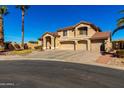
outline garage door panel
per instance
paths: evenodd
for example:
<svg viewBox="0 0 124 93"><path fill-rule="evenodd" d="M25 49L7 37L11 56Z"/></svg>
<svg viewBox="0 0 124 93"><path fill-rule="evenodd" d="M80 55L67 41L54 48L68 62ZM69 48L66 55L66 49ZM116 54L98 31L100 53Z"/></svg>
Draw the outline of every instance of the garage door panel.
<svg viewBox="0 0 124 93"><path fill-rule="evenodd" d="M61 49L66 50L74 50L74 42L61 42Z"/></svg>
<svg viewBox="0 0 124 93"><path fill-rule="evenodd" d="M78 45L77 50L87 50L87 42L85 41L78 41Z"/></svg>
<svg viewBox="0 0 124 93"><path fill-rule="evenodd" d="M102 41L101 40L99 41L92 41L91 44L91 50L94 51L98 51L99 53L100 49L101 45L102 45Z"/></svg>

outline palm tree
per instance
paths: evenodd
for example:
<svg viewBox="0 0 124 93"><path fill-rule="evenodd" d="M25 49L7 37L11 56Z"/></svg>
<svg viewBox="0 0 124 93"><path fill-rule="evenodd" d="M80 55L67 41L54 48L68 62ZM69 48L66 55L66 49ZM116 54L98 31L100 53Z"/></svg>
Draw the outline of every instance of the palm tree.
<svg viewBox="0 0 124 93"><path fill-rule="evenodd" d="M4 29L3 24L4 26L4 16L8 14L8 10L6 6L0 6L0 47L3 48L4 48Z"/></svg>
<svg viewBox="0 0 124 93"><path fill-rule="evenodd" d="M22 46L24 49L24 21L25 11L30 7L26 5L18 5L15 7L21 9L22 13Z"/></svg>
<svg viewBox="0 0 124 93"><path fill-rule="evenodd" d="M118 31L124 29L124 17L123 17L117 20L117 28L113 31L112 35L113 35ZM123 10L121 11L120 12L120 13L124 13L124 10Z"/></svg>

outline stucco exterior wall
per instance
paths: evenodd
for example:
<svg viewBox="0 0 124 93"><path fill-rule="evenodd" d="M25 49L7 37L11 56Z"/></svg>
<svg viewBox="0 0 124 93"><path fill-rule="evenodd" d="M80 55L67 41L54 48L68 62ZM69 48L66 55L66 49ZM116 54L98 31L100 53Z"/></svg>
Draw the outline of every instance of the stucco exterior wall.
<svg viewBox="0 0 124 93"><path fill-rule="evenodd" d="M104 40L91 40L92 36L97 32L98 32L100 31L96 31L89 25L84 24L80 24L76 26L74 30L67 30L67 36L63 36L63 31L59 31L57 32L60 37L55 37L49 34L44 35L43 38L43 49L45 49L46 45L46 37L48 36L52 37L51 38L52 49L54 47L54 49L70 50L82 50L95 51L99 52L102 44ZM80 28L81 27L86 27L88 28L87 35L80 35L78 28ZM109 38L105 41L107 42L105 48L111 47L110 38ZM53 44L54 42L54 45Z"/></svg>
<svg viewBox="0 0 124 93"><path fill-rule="evenodd" d="M32 49L35 49L36 46L38 46L38 44L27 43L28 47Z"/></svg>
<svg viewBox="0 0 124 93"><path fill-rule="evenodd" d="M90 37L96 33L96 31L88 25L82 24L78 25L75 29L76 33L76 37L86 37L86 35L80 35L79 32L78 28L83 27L88 27L87 36Z"/></svg>
<svg viewBox="0 0 124 93"><path fill-rule="evenodd" d="M58 36L59 34L61 39L64 38L68 38L66 39L73 38L77 38L75 37L84 38L82 37L87 38L89 38L97 32L92 28L92 27L88 25L81 24L79 25L73 30L67 30L67 36L63 36L63 31L59 31L58 34ZM81 27L88 27L87 35L80 35L79 32L78 28L80 28Z"/></svg>
<svg viewBox="0 0 124 93"><path fill-rule="evenodd" d="M58 34L59 36L60 34L60 38L63 37L63 31L59 31Z"/></svg>
<svg viewBox="0 0 124 93"><path fill-rule="evenodd" d="M67 34L68 32L68 37L71 38L75 37L74 36L74 31L72 30L68 30Z"/></svg>
<svg viewBox="0 0 124 93"><path fill-rule="evenodd" d="M111 38L110 37L106 40L105 41L106 45L105 43L105 48L107 52L111 51L112 47Z"/></svg>
<svg viewBox="0 0 124 93"><path fill-rule="evenodd" d="M60 37L56 37L55 40L55 49L58 49L60 46Z"/></svg>

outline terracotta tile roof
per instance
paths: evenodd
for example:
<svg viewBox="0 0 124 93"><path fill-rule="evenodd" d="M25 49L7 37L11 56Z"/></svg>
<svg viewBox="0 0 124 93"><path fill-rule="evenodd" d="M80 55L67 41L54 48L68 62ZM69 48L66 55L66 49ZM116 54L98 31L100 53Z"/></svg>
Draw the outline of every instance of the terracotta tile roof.
<svg viewBox="0 0 124 93"><path fill-rule="evenodd" d="M68 26L70 27L66 27L58 30L59 31L68 30L72 30L76 27L72 26Z"/></svg>
<svg viewBox="0 0 124 93"><path fill-rule="evenodd" d="M49 34L55 37L59 37L59 36L57 32L47 32L43 34L42 37L46 34Z"/></svg>
<svg viewBox="0 0 124 93"><path fill-rule="evenodd" d="M68 30L72 30L79 25L82 24L90 25L93 29L97 31L101 31L100 28L89 22L81 21L81 22L73 26L71 26L57 30L59 31Z"/></svg>
<svg viewBox="0 0 124 93"><path fill-rule="evenodd" d="M106 38L110 37L111 33L109 32L97 32L90 38L93 39L108 39Z"/></svg>

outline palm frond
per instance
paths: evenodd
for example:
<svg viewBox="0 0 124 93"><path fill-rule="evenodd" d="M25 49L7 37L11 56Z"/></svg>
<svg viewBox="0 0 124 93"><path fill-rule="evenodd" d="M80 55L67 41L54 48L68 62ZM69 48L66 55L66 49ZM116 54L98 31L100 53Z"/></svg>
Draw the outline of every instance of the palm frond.
<svg viewBox="0 0 124 93"><path fill-rule="evenodd" d="M21 10L25 10L29 9L30 6L28 5L16 5L16 8L20 8Z"/></svg>
<svg viewBox="0 0 124 93"><path fill-rule="evenodd" d="M5 16L9 14L10 12L9 13L8 11L4 14Z"/></svg>
<svg viewBox="0 0 124 93"><path fill-rule="evenodd" d="M120 10L122 11L119 11L119 13L124 13L124 10Z"/></svg>
<svg viewBox="0 0 124 93"><path fill-rule="evenodd" d="M123 17L119 19L118 18L117 23L118 27L124 25L124 17Z"/></svg>
<svg viewBox="0 0 124 93"><path fill-rule="evenodd" d="M23 5L16 5L16 8L19 8L21 10L25 10L21 7L23 7Z"/></svg>
<svg viewBox="0 0 124 93"><path fill-rule="evenodd" d="M112 33L112 35L113 35L120 30L124 29L124 26L119 26L121 27L117 27Z"/></svg>
<svg viewBox="0 0 124 93"><path fill-rule="evenodd" d="M25 9L29 9L31 7L29 5L25 5Z"/></svg>
<svg viewBox="0 0 124 93"><path fill-rule="evenodd" d="M7 6L1 6L0 9L0 14L3 15L7 15L8 14L8 10Z"/></svg>
<svg viewBox="0 0 124 93"><path fill-rule="evenodd" d="M16 8L20 8L20 5L16 5Z"/></svg>

